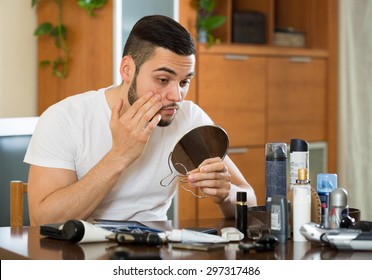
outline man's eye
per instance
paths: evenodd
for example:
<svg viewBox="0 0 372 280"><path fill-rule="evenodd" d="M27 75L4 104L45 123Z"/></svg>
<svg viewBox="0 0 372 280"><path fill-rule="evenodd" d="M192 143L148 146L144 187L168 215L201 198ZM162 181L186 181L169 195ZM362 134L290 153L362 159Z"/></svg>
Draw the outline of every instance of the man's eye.
<svg viewBox="0 0 372 280"><path fill-rule="evenodd" d="M180 86L183 87L185 87L189 85L190 84L190 80L184 80L180 82Z"/></svg>
<svg viewBox="0 0 372 280"><path fill-rule="evenodd" d="M167 83L168 81L168 79L160 78L158 78L158 81L163 84Z"/></svg>

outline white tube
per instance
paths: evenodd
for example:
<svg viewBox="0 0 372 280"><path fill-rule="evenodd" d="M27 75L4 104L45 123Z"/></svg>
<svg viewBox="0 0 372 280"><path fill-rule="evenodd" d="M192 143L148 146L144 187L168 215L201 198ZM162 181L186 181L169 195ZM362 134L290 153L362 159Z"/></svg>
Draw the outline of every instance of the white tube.
<svg viewBox="0 0 372 280"><path fill-rule="evenodd" d="M84 224L85 229L85 233L80 243L88 242L107 241L107 239L106 237L111 234L113 233L110 231L94 225L84 221L80 221Z"/></svg>
<svg viewBox="0 0 372 280"><path fill-rule="evenodd" d="M97 242L108 241L106 237L113 233L110 231L94 225L82 220L68 220L63 226L62 232L65 238L65 239L80 243L93 242Z"/></svg>
<svg viewBox="0 0 372 280"><path fill-rule="evenodd" d="M191 243L189 242L206 243L225 243L229 241L225 239L220 236L216 235L189 230L184 229L180 230L175 229L171 231L166 231L165 234L159 234L162 239L166 239L167 241L176 242Z"/></svg>

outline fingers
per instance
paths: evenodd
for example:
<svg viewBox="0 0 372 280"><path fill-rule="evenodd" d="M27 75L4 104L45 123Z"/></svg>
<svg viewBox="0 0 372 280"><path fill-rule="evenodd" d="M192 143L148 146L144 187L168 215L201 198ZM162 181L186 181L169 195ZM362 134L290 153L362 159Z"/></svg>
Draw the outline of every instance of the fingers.
<svg viewBox="0 0 372 280"><path fill-rule="evenodd" d="M120 98L119 101L112 110L111 119L110 125L111 129L116 131L117 137L133 137L137 138L141 142L145 141L146 142L151 133L161 120L161 115L156 113L161 109L162 105L160 101L161 97L150 92L146 94L140 98L131 106L126 111L122 116L121 113L124 105L124 101ZM119 135L125 133L127 135Z"/></svg>
<svg viewBox="0 0 372 280"><path fill-rule="evenodd" d="M217 203L220 203L226 199L230 194L230 185L223 188L214 188L204 187L200 187L201 192L206 196L209 197Z"/></svg>
<svg viewBox="0 0 372 280"><path fill-rule="evenodd" d="M223 172L227 171L227 167L225 165L219 157L214 157L216 158L210 158L203 161L199 166L199 167L188 172L188 174L192 174L200 172L202 173L215 172Z"/></svg>
<svg viewBox="0 0 372 280"><path fill-rule="evenodd" d="M123 110L124 100L120 99L118 102L112 109L110 124L110 128L112 136L112 151L115 156L119 156L120 158L130 164L132 162L142 153L147 143L152 132L159 122L161 118L160 114L157 114L161 107L160 96L149 93L141 97L126 110ZM121 115L123 111L125 112Z"/></svg>
<svg viewBox="0 0 372 280"><path fill-rule="evenodd" d="M231 176L228 170L223 161L219 158L211 158L206 160L200 165L198 169L192 170L188 175L188 181L190 187L200 187L203 192L208 196L212 196L215 201L221 201L228 196L230 191L231 185Z"/></svg>
<svg viewBox="0 0 372 280"><path fill-rule="evenodd" d="M219 187L226 183L230 183L231 181L231 175L228 173L220 173L214 172L212 173L198 173L190 174L188 177L188 181L190 185L190 186L197 187Z"/></svg>
<svg viewBox="0 0 372 280"><path fill-rule="evenodd" d="M160 95L151 93L147 93L136 101L128 110L125 115L122 116L125 121L131 121L133 124L133 129L136 125L141 131L149 125L150 125L149 129L153 127L160 121L159 116L155 117L157 112L161 109L162 105L160 101L161 99Z"/></svg>
<svg viewBox="0 0 372 280"><path fill-rule="evenodd" d="M204 161L199 165L199 169L201 173L218 172L226 172L227 170L227 168L221 158L217 157L213 158L210 158Z"/></svg>
<svg viewBox="0 0 372 280"><path fill-rule="evenodd" d="M188 173L188 180L191 184L195 184L201 187L201 182L206 180L225 181L230 181L231 177L225 164L221 158L216 157L214 158L210 158L202 162L199 166L199 168L193 170Z"/></svg>

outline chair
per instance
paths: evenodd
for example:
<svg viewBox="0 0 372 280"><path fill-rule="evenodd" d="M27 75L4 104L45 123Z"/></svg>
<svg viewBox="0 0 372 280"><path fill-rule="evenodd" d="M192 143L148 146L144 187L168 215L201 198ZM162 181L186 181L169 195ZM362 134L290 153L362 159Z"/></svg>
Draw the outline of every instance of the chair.
<svg viewBox="0 0 372 280"><path fill-rule="evenodd" d="M24 182L28 181L29 166L24 160L25 154L39 117L17 117L15 118L0 118L0 227L6 227L10 225L10 187L9 185L10 181L17 180ZM25 202L23 224L24 226L29 225L28 209Z"/></svg>
<svg viewBox="0 0 372 280"><path fill-rule="evenodd" d="M20 181L10 181L10 226L12 227L19 226L23 226L23 211L24 213L23 204L24 194L27 193L27 183Z"/></svg>

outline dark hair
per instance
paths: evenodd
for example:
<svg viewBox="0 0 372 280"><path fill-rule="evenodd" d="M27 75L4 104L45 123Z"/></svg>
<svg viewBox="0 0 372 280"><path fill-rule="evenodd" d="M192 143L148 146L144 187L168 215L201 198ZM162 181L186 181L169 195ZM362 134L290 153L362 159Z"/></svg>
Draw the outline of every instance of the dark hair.
<svg viewBox="0 0 372 280"><path fill-rule="evenodd" d="M153 54L156 47L161 47L169 50L179 55L183 55L188 56L196 53L194 42L189 32L180 24L171 18L160 15L154 15L150 16L146 16L142 18L135 24L130 33L124 48L123 57L126 55L131 55L136 65L136 71L138 71L142 64Z"/></svg>

